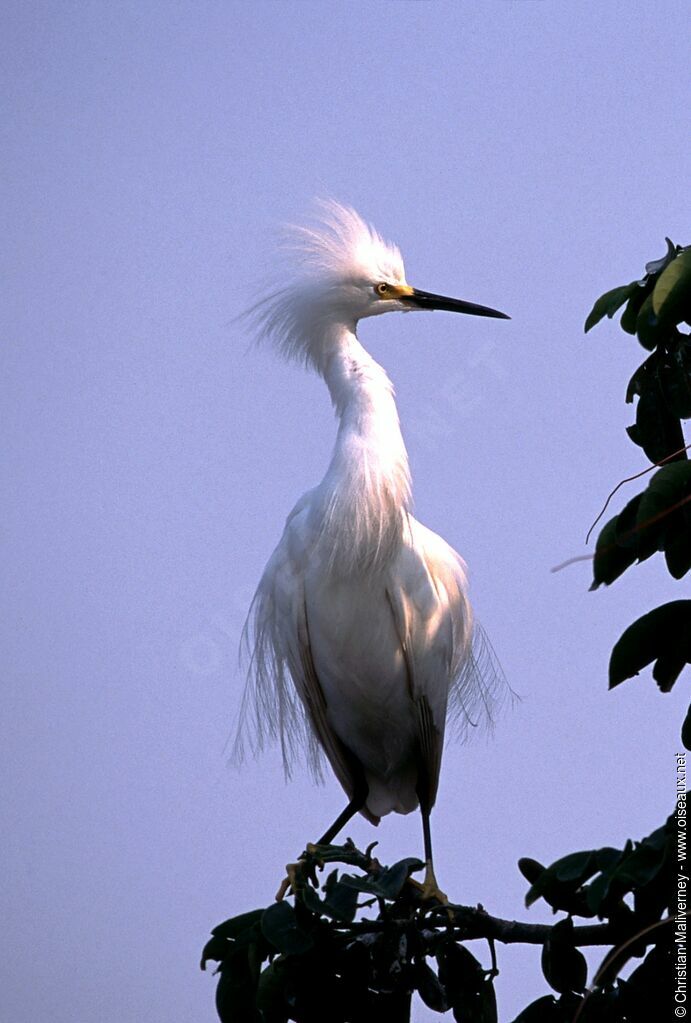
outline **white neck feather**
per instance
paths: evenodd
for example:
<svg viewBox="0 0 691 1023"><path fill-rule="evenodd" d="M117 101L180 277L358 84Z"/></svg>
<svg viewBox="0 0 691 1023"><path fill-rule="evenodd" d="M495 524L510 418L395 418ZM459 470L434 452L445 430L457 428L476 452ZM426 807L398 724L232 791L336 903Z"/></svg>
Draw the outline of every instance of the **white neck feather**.
<svg viewBox="0 0 691 1023"><path fill-rule="evenodd" d="M329 345L330 355L324 362L322 370L340 421L334 452L329 468L321 485L322 538L328 547L333 572L346 575L354 571L378 572L384 569L397 554L411 500L411 491L408 459L400 428L392 384L385 372L360 344L353 330L341 325L334 325Z"/></svg>

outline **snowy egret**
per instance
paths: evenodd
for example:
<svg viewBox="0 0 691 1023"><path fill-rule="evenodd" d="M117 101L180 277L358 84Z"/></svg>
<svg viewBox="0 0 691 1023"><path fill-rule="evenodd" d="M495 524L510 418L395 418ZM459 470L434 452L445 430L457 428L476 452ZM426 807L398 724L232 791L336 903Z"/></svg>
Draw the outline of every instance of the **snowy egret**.
<svg viewBox="0 0 691 1023"><path fill-rule="evenodd" d="M263 299L250 311L259 335L273 340L283 354L301 360L324 377L339 421L334 453L323 481L300 498L287 519L283 535L262 576L251 608L246 635L251 657L238 734L240 749L247 734L255 751L271 738L280 740L287 771L298 748L305 748L318 775L322 750L350 801L318 843L329 843L357 811L374 824L391 811L404 814L421 807L426 865L425 894L438 892L433 872L430 815L436 797L448 707L470 720L474 708L486 703L489 695L473 654L473 624L464 561L446 542L412 517L409 467L390 379L357 339L358 320L382 313L418 309L445 310L487 317L509 318L495 309L418 290L407 284L401 255L350 209L328 202L318 229L299 229L302 271L285 288Z"/></svg>

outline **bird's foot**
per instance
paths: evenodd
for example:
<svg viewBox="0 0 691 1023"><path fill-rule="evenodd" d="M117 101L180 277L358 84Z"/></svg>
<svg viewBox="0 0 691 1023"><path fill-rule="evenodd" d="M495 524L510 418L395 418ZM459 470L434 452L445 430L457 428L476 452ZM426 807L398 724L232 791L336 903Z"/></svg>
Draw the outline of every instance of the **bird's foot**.
<svg viewBox="0 0 691 1023"><path fill-rule="evenodd" d="M435 875L431 859L426 862L425 880L421 883L410 878L410 883L420 891L421 903L427 903L435 902L445 907L449 902L448 896L439 888Z"/></svg>
<svg viewBox="0 0 691 1023"><path fill-rule="evenodd" d="M275 901L280 902L284 899L287 894L291 894L295 889L297 874L302 866L301 862L291 863L286 865L286 876L281 882L275 896Z"/></svg>
<svg viewBox="0 0 691 1023"><path fill-rule="evenodd" d="M281 901L289 894L293 894L311 880L316 884L316 869L323 866L317 855L319 847L311 843L307 843L306 849L297 862L286 864L286 876L282 881L275 896L277 902Z"/></svg>

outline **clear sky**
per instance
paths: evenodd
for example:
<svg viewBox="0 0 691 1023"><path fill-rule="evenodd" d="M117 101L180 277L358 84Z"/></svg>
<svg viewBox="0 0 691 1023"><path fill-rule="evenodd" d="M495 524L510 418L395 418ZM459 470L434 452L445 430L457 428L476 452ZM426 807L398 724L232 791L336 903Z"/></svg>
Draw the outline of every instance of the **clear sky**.
<svg viewBox="0 0 691 1023"><path fill-rule="evenodd" d="M333 416L323 382L252 347L235 318L270 283L277 226L308 218L313 197L327 194L356 207L402 249L412 284L507 310L511 323L431 314L370 320L360 335L394 379L413 469L416 515L457 547L470 565L475 605L521 703L503 715L491 740L447 749L433 823L439 881L452 897L512 918L549 919L540 908L522 909L525 884L514 863L523 854L548 862L567 851L646 835L673 805L674 754L688 693L684 685L662 698L648 676L606 693L609 649L627 623L656 603L684 595L655 558L593 595L587 562L550 575L550 566L584 552L584 535L613 484L647 465L623 431L632 418L623 391L644 350L610 324L584 338L582 323L596 295L641 274L644 261L662 255L665 235L689 244L688 4L684 3L315 3L43 2L5 0L2 17L2 428L9 481L4 554L2 775L4 784L2 997L13 1023L49 1018L57 1023L201 1023L214 1019L212 978L196 968L209 927L230 915L268 903L287 863L332 820L344 800L335 780L318 790L303 770L286 787L275 752L237 772L226 768L224 750L242 690L235 651L249 598L297 495L321 478L334 436ZM499 948L502 1021L544 990L535 949ZM347 830L360 845L378 838L384 863L422 851L419 816L385 818L377 833L361 818Z"/></svg>

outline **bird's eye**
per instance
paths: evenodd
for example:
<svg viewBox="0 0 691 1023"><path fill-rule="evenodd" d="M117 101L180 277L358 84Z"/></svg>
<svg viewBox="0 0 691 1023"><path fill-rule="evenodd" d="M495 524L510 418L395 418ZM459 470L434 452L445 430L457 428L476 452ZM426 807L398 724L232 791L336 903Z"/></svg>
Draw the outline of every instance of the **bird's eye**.
<svg viewBox="0 0 691 1023"><path fill-rule="evenodd" d="M389 289L389 285L384 282L377 284L375 291L381 296L387 295Z"/></svg>

